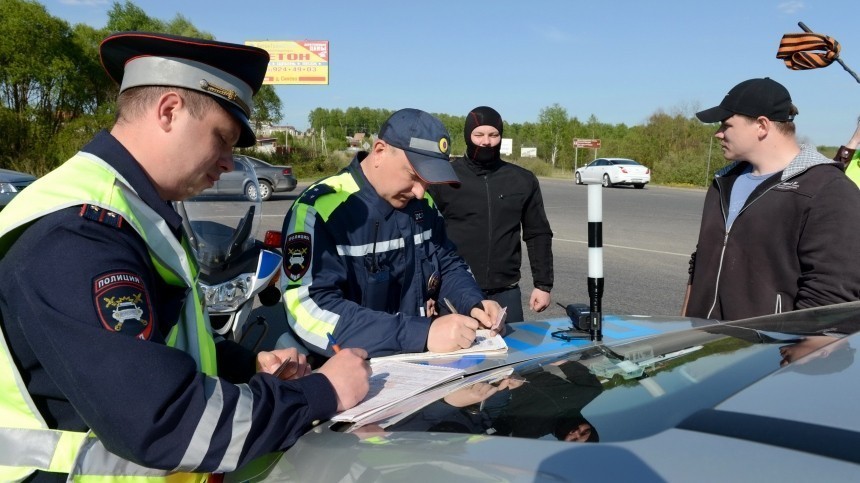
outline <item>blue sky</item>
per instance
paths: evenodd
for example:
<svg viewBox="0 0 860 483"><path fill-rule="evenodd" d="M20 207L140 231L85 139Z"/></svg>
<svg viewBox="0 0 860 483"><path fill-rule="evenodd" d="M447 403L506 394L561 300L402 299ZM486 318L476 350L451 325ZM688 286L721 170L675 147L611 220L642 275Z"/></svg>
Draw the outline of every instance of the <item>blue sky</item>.
<svg viewBox="0 0 860 483"><path fill-rule="evenodd" d="M509 122L537 122L541 109L557 103L584 122L593 114L603 123L642 124L656 111L689 115L719 103L731 86L751 77L770 77L786 85L801 113L796 120L801 141L837 147L851 137L860 114L860 85L838 64L811 71L790 71L774 56L783 33L799 32L798 21L841 42L843 62L860 74L860 3L856 0L725 0L706 2L691 0L586 1L382 0L373 1L293 0L138 0L133 2L152 17L168 20L181 13L200 29L212 33L218 40L242 43L247 40L330 40L330 84L326 86L279 86L275 88L284 105L283 123L306 129L308 112L316 107L331 108L363 107L395 109L412 106L432 112L463 115L477 105L492 105ZM51 14L69 21L103 28L111 2L107 0L42 0Z"/></svg>

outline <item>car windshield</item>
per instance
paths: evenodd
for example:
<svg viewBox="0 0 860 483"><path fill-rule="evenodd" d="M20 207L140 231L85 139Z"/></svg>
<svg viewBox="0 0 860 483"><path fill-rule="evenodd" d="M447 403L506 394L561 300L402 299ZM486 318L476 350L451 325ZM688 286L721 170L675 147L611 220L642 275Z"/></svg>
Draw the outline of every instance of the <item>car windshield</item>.
<svg viewBox="0 0 860 483"><path fill-rule="evenodd" d="M721 324L692 318L693 328L612 346L594 345L552 357L535 359L494 369L448 385L450 389L443 397L424 402L420 410L375 422L391 432L404 431L448 432L468 434L490 434L539 439L612 442L642 438L675 426L700 409L711 408L747 386L779 370L783 359L781 348L799 346L813 339L830 337L828 344L840 340L834 333L852 333L860 329L860 304L854 303ZM839 364L835 348L822 364Z"/></svg>
<svg viewBox="0 0 860 483"><path fill-rule="evenodd" d="M614 160L613 159L612 164L619 165L638 165L641 164L637 162L632 160Z"/></svg>

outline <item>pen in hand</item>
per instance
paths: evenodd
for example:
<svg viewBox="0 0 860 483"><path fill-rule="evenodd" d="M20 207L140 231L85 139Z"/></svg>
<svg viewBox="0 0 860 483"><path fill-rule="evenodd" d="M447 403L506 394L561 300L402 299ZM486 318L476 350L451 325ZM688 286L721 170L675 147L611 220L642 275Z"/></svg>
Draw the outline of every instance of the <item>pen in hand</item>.
<svg viewBox="0 0 860 483"><path fill-rule="evenodd" d="M327 336L329 341L331 345L331 347L334 352L334 353L338 353L341 349L335 338L333 337L331 333L328 333Z"/></svg>
<svg viewBox="0 0 860 483"><path fill-rule="evenodd" d="M458 312L454 306L449 299L445 298L443 298L443 300L446 306L451 314L458 314Z"/></svg>

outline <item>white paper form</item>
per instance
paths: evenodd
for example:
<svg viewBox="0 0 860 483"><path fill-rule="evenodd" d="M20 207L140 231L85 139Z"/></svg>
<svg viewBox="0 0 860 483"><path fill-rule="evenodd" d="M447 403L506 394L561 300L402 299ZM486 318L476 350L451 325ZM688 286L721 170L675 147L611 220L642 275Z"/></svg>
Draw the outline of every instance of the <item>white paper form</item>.
<svg viewBox="0 0 860 483"><path fill-rule="evenodd" d="M461 349L450 352L438 352L407 353L373 358L372 361L410 361L436 359L454 357L469 354L474 354L491 355L498 354L502 355L507 352L508 347L502 336L487 329L480 329L476 331L476 337L472 344L469 348Z"/></svg>
<svg viewBox="0 0 860 483"><path fill-rule="evenodd" d="M370 389L363 401L353 408L342 412L333 417L332 421L359 421L368 417L378 411L414 395L443 383L462 376L464 371L460 369L441 366L420 365L403 362L381 360L383 361L371 361L372 374L370 378Z"/></svg>

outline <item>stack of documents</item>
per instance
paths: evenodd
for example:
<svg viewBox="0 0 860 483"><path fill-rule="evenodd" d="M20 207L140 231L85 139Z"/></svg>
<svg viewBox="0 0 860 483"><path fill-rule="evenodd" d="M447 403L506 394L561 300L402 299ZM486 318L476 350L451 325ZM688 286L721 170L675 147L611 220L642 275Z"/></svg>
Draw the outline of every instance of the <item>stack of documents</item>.
<svg viewBox="0 0 860 483"><path fill-rule="evenodd" d="M476 337L471 347L450 352L438 353L434 352L412 353L397 354L373 359L375 361L407 361L424 360L455 357L465 355L475 354L488 355L503 355L507 353L508 347L502 336L487 329L480 329L476 331Z"/></svg>
<svg viewBox="0 0 860 483"><path fill-rule="evenodd" d="M422 365L399 361L383 360L371 361L372 374L370 378L370 389L364 400L353 408L342 412L333 417L332 421L339 421L358 422L372 416L378 412L405 399L429 389L462 376L464 372L462 369L439 366Z"/></svg>

